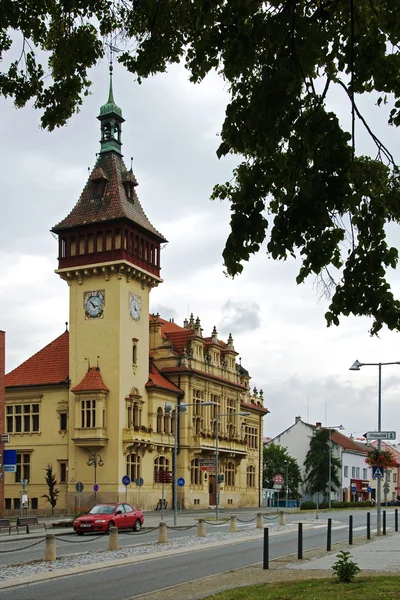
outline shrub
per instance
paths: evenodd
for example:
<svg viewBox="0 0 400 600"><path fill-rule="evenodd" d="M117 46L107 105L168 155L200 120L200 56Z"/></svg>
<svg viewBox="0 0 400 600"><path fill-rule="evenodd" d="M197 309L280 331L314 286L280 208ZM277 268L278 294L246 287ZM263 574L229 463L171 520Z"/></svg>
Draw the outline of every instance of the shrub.
<svg viewBox="0 0 400 600"><path fill-rule="evenodd" d="M345 583L351 583L355 576L360 572L360 568L358 566L354 561L350 560L351 558L350 552L342 551L337 555L337 562L332 566L333 574L337 576L340 582Z"/></svg>
<svg viewBox="0 0 400 600"><path fill-rule="evenodd" d="M64 521L53 522L52 525L53 528L72 528L73 524L73 520L62 520Z"/></svg>
<svg viewBox="0 0 400 600"><path fill-rule="evenodd" d="M301 510L314 510L316 509L316 505L314 502L310 501L305 501L307 502L303 502L300 507Z"/></svg>

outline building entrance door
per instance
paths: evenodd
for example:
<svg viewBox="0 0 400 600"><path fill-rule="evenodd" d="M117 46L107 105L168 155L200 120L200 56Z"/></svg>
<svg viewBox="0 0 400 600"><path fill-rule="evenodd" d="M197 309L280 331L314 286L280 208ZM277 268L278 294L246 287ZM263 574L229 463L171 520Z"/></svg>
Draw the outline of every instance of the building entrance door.
<svg viewBox="0 0 400 600"><path fill-rule="evenodd" d="M209 505L212 506L216 505L216 479L215 474L209 474L208 478L209 492Z"/></svg>

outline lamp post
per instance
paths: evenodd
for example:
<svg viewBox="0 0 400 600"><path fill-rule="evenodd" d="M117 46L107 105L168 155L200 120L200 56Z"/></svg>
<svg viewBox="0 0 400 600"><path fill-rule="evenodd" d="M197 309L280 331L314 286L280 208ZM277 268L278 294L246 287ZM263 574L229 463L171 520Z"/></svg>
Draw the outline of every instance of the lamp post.
<svg viewBox="0 0 400 600"><path fill-rule="evenodd" d="M219 418L223 416L230 416L234 415L241 416L248 416L252 413L248 412L232 412L228 413L219 413L215 415L216 421L216 428L215 432L216 436L216 520L219 521L219 450L218 446L219 436Z"/></svg>
<svg viewBox="0 0 400 600"><path fill-rule="evenodd" d="M285 499L286 508L288 508L288 470L289 464L286 460L285 462L286 472L285 484L286 490L285 489L286 493Z"/></svg>
<svg viewBox="0 0 400 600"><path fill-rule="evenodd" d="M329 466L328 493L328 508L331 509L331 497L332 477L332 439L331 432L332 434L332 429L338 430L342 430L344 429L343 425L338 425L340 426L332 426L328 428L329 430Z"/></svg>
<svg viewBox="0 0 400 600"><path fill-rule="evenodd" d="M94 485L98 484L97 483L97 466L102 467L104 464L103 460L100 454L95 453L91 453L89 456L87 463L88 466L93 466L94 468ZM96 504L97 495L97 491L95 489L94 491L94 504Z"/></svg>
<svg viewBox="0 0 400 600"><path fill-rule="evenodd" d="M174 526L178 525L177 524L177 466L178 444L178 414L185 412L188 406L205 406L212 405L212 402L201 402L197 403L183 403L175 405L174 422L174 450L173 473L173 500L174 522ZM173 404L169 402L165 402L165 411L167 414L171 413L173 408Z"/></svg>
<svg viewBox="0 0 400 600"><path fill-rule="evenodd" d="M362 366L378 366L378 432L381 432L381 390L382 370L382 366L393 365L400 365L399 361L395 362L375 363L362 363L356 360L350 368L349 370L354 371L359 371ZM378 478L377 485L377 535L380 536L381 534L381 478ZM381 441L378 435L378 447L377 445L378 453L381 449Z"/></svg>

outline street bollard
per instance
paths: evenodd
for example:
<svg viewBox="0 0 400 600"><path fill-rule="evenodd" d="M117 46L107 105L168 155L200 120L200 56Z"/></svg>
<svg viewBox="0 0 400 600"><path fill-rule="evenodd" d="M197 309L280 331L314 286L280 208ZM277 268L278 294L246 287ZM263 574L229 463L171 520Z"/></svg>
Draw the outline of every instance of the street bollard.
<svg viewBox="0 0 400 600"><path fill-rule="evenodd" d="M230 533L237 532L237 518L235 515L231 515L230 520L230 530L228 531L232 532Z"/></svg>
<svg viewBox="0 0 400 600"><path fill-rule="evenodd" d="M367 540L370 540L371 538L371 516L370 512L367 512Z"/></svg>
<svg viewBox="0 0 400 600"><path fill-rule="evenodd" d="M383 520L383 535L386 535L386 510L384 510L382 514Z"/></svg>
<svg viewBox="0 0 400 600"><path fill-rule="evenodd" d="M351 515L349 515L349 545L352 545L353 543L353 516Z"/></svg>
<svg viewBox="0 0 400 600"><path fill-rule="evenodd" d="M198 537L206 537L206 528L205 519L203 518L199 518L198 521L198 529L197 533Z"/></svg>
<svg viewBox="0 0 400 600"><path fill-rule="evenodd" d="M159 526L159 530L158 543L166 543L168 542L167 533L167 527L165 522L161 521Z"/></svg>
<svg viewBox="0 0 400 600"><path fill-rule="evenodd" d="M302 559L303 557L303 525L304 524L300 523L298 525L298 559Z"/></svg>
<svg viewBox="0 0 400 600"><path fill-rule="evenodd" d="M55 535L53 534L46 534L45 544L44 559L46 561L56 561Z"/></svg>
<svg viewBox="0 0 400 600"><path fill-rule="evenodd" d="M284 511L280 511L280 519L279 524L282 525L286 525L286 520L285 513Z"/></svg>
<svg viewBox="0 0 400 600"><path fill-rule="evenodd" d="M265 529L264 527L264 533L263 554L263 568L264 570L269 569L269 530L267 526Z"/></svg>
<svg viewBox="0 0 400 600"><path fill-rule="evenodd" d="M263 517L262 513L257 513L257 517L256 528L261 529L263 529Z"/></svg>
<svg viewBox="0 0 400 600"><path fill-rule="evenodd" d="M111 526L109 529L109 548L107 548L111 551L115 551L119 549L118 528L115 526Z"/></svg>
<svg viewBox="0 0 400 600"><path fill-rule="evenodd" d="M331 550L332 531L332 519L330 518L328 518L327 527L327 551L330 552Z"/></svg>
<svg viewBox="0 0 400 600"><path fill-rule="evenodd" d="M395 512L395 531L398 532L398 510L396 507Z"/></svg>

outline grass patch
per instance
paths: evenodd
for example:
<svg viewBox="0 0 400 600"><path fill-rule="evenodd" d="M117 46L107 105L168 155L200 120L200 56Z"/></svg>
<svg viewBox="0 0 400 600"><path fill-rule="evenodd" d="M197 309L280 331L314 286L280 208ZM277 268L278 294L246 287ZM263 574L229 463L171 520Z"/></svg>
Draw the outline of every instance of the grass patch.
<svg viewBox="0 0 400 600"><path fill-rule="evenodd" d="M392 600L400 598L400 576L384 576L363 578L359 576L352 584L341 583L334 580L311 580L299 582L290 582L268 583L251 586L247 586L225 591L214 595L208 596L206 600L365 600L369 598L375 600Z"/></svg>

